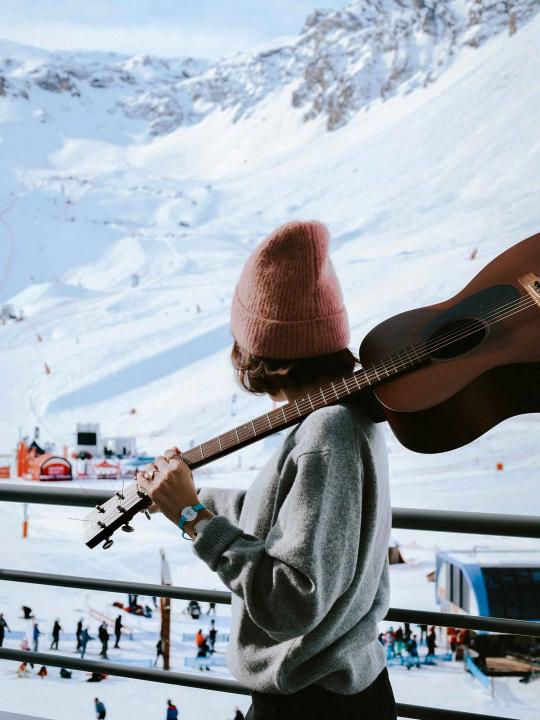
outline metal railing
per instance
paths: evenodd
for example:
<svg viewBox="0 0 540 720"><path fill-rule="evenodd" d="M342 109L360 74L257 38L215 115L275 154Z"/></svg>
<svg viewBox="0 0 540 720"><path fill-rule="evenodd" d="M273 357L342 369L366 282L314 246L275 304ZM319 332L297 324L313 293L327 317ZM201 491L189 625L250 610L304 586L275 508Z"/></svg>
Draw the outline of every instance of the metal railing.
<svg viewBox="0 0 540 720"><path fill-rule="evenodd" d="M519 537L540 538L540 519L536 517L477 513L470 513L393 508L392 515L394 528L481 534ZM98 672L129 678L249 695L249 690L235 681L148 668L136 668L123 664L79 659L69 656L0 648L0 659L16 660L91 672ZM230 604L231 593L180 587L31 572L0 568L0 580L103 591L127 593ZM540 623L519 620L413 610L406 608L390 608L385 620L410 622L516 634L540 638ZM95 489L85 490L9 484L0 486L0 501L33 503L85 507L106 501L111 493ZM421 720L517 720L489 715L455 711L445 709L397 703L399 717Z"/></svg>

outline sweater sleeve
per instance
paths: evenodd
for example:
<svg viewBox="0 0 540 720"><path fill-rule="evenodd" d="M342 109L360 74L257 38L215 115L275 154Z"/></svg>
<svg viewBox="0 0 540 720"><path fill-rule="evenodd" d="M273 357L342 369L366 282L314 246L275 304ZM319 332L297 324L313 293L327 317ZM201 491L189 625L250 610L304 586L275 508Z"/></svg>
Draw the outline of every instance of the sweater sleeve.
<svg viewBox="0 0 540 720"><path fill-rule="evenodd" d="M242 509L246 490L242 490L226 488L202 487L198 493L199 500L213 513L228 518L233 524L238 524L240 515Z"/></svg>
<svg viewBox="0 0 540 720"><path fill-rule="evenodd" d="M247 612L255 624L274 640L283 641L306 634L317 626L338 598L348 588L354 577L359 549L362 496L362 465L356 453L341 453L331 450L316 450L301 454L297 460L297 470L293 484L265 540L247 534L226 518L218 515L210 520L195 540L193 547L195 553L217 572L225 584L243 600Z"/></svg>

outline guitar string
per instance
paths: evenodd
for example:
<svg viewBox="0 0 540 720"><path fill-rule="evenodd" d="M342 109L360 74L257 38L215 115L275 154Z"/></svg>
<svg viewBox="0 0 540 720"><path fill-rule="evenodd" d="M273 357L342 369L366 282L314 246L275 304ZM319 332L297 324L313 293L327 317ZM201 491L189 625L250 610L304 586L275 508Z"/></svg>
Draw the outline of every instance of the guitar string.
<svg viewBox="0 0 540 720"><path fill-rule="evenodd" d="M485 315L478 318L484 320L492 319L488 322L488 326L492 325L516 314L528 308L536 305L535 301L528 296L524 297L519 298L504 305L493 309ZM428 343L417 344L416 349L424 346L425 350L420 353L416 353L415 345L410 345L419 359L426 357L432 354L434 350L439 349L478 332L479 328L476 325L473 331L466 333L461 332L453 335L450 333L437 339L435 345ZM363 373L370 383L369 375L371 375L373 380L373 373L379 380L379 376L375 368L377 367L381 368L381 372L386 372L386 363L384 359L371 366L366 370L356 372L353 377L358 373ZM353 378L343 379L340 381L336 381L336 384L343 383L348 392L349 389L348 383L352 382ZM406 368L408 364L401 361L395 362L391 360L393 366ZM326 406L327 402L322 387L318 389ZM408 353L405 349L407 345L390 354L389 357L401 351ZM299 400L300 404L308 402L308 398ZM136 483L133 483L133 492L137 486ZM284 415L287 420L293 418L287 418L285 410ZM131 508L126 508L127 513Z"/></svg>

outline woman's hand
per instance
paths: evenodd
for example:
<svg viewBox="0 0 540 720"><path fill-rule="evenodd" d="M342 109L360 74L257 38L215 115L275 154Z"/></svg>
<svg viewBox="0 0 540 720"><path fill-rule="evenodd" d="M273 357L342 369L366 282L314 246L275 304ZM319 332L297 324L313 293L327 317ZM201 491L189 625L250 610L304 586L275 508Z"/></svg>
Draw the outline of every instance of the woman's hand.
<svg viewBox="0 0 540 720"><path fill-rule="evenodd" d="M155 504L174 524L178 524L182 509L187 506L195 505L199 502L191 471L187 464L181 459L181 451L175 447L165 451L164 455L156 457L154 463L149 464L144 471L138 471L136 475L136 482L141 488L146 491ZM154 473L152 480L144 479L144 472Z"/></svg>

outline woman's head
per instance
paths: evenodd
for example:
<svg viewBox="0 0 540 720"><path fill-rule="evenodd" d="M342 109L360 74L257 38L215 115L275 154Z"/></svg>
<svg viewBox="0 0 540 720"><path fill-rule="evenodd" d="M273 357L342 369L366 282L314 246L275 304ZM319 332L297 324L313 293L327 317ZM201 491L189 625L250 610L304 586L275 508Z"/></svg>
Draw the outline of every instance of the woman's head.
<svg viewBox="0 0 540 720"><path fill-rule="evenodd" d="M328 253L330 237L327 227L318 221L291 221L279 227L259 244L247 259L234 292L231 314L231 329L235 341L230 355L240 387L256 394L267 393L279 399L286 395L353 372L358 359L348 350L349 326L339 281Z"/></svg>
<svg viewBox="0 0 540 720"><path fill-rule="evenodd" d="M279 227L259 244L247 259L234 292L231 313L231 331L238 346L252 355L271 360L296 360L332 354L347 349L349 338L349 325L340 285L328 253L329 235L326 226L317 221L292 221Z"/></svg>
<svg viewBox="0 0 540 720"><path fill-rule="evenodd" d="M305 388L323 385L327 381L351 374L359 361L348 348L319 356L294 359L266 358L255 355L244 349L235 341L231 351L231 361L234 368L236 380L241 387L251 393L259 395L266 393L275 399L283 399L293 393L297 393Z"/></svg>

